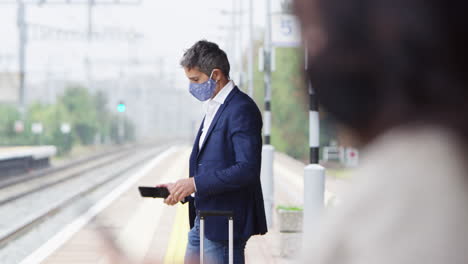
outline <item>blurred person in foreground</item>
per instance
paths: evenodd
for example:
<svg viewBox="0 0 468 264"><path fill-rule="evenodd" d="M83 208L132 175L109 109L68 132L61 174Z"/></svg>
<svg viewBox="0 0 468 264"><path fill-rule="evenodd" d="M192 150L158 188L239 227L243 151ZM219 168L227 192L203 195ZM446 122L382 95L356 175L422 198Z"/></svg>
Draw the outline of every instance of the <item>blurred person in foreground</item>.
<svg viewBox="0 0 468 264"><path fill-rule="evenodd" d="M351 133L364 150L361 168L354 174L353 185L343 199L342 206L334 209L324 218L316 237L307 239L310 245L304 253L304 262L321 264L342 263L352 264L375 263L401 264L468 263L468 50L466 13L468 6L467 1L427 0L356 0L343 1L331 0L297 0L295 4L302 26L304 40L307 45L309 57L308 76L323 108Z"/></svg>
<svg viewBox="0 0 468 264"><path fill-rule="evenodd" d="M214 43L206 41L199 41L186 51L180 63L190 83L188 89L193 96L204 103L205 115L194 144L190 159L189 178L180 180L173 184L162 185L169 188L170 195L165 201L169 206L184 200L189 200L190 225L191 229L188 235L185 263L198 263L200 246L198 210L234 211L234 263L244 263L244 250L248 240L252 235L263 234L267 232L266 221L260 179L262 140L261 132L262 126L261 113L253 100L239 89L229 77L230 65L225 52ZM228 219L221 217L208 217L205 221L205 263L228 263Z"/></svg>

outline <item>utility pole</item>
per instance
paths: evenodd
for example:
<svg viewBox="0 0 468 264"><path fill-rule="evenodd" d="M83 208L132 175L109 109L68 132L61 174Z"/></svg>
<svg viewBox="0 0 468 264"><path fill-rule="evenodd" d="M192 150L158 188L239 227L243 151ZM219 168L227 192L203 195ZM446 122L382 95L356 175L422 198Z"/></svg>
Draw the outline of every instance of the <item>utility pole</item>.
<svg viewBox="0 0 468 264"><path fill-rule="evenodd" d="M85 60L86 81L87 83L88 89L92 90L92 79L93 79L91 66L91 54L90 56L92 42L93 38L93 8L95 4L95 0L88 0L87 9L87 50Z"/></svg>
<svg viewBox="0 0 468 264"><path fill-rule="evenodd" d="M253 49L254 43L253 30L254 32L253 25L253 11L254 13L253 4L253 0L249 0L249 33L248 39L249 37L248 50L248 92L249 96L253 98L254 94L253 95L254 87L254 75L253 68L254 54Z"/></svg>
<svg viewBox="0 0 468 264"><path fill-rule="evenodd" d="M274 192L273 161L274 161L274 148L271 144L270 134L271 132L271 100L272 96L271 85L271 60L272 62L271 53L272 48L271 37L271 0L266 0L266 22L264 42L264 73L265 99L264 120L264 145L262 149L262 156L261 177L265 206L266 217L268 226L271 227L273 220Z"/></svg>
<svg viewBox="0 0 468 264"><path fill-rule="evenodd" d="M25 88L26 80L26 58L27 36L27 25L25 17L26 17L26 7L23 0L17 0L17 21L19 41L18 50L18 55L19 77L19 108L21 115L21 119L25 120L26 108L26 86Z"/></svg>
<svg viewBox="0 0 468 264"><path fill-rule="evenodd" d="M231 49L232 55L231 53L232 61L232 72L231 79L235 78L237 74L238 69L237 66L237 61L236 42L236 16L235 12L236 8L236 0L232 0L232 4L231 23L232 27L231 28L231 34L232 40L231 45Z"/></svg>
<svg viewBox="0 0 468 264"><path fill-rule="evenodd" d="M238 35L238 53L239 73L239 84L242 88L243 82L244 67L243 62L243 47L242 49L243 43L242 27L243 21L243 0L238 0L238 9L236 13L237 13L238 17L237 31Z"/></svg>

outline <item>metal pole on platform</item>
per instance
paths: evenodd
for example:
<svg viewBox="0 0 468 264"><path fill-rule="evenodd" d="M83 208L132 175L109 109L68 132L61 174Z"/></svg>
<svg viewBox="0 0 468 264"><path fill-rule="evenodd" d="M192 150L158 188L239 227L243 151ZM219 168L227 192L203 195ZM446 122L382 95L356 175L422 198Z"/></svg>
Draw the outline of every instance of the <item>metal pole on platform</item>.
<svg viewBox="0 0 468 264"><path fill-rule="evenodd" d="M265 207L266 218L268 227L271 227L273 222L274 192L273 162L274 160L274 148L271 144L270 138L271 128L271 100L272 96L271 85L271 52L272 48L271 39L271 0L266 0L266 22L264 42L264 75L265 95L264 124L264 144L262 150L261 179L262 184Z"/></svg>
<svg viewBox="0 0 468 264"><path fill-rule="evenodd" d="M305 167L304 172L304 207L303 230L303 248L306 248L308 241L316 235L316 229L319 223L324 207L325 177L325 169L319 163L319 130L319 121L318 102L317 97L310 80L307 81L309 96L309 136L310 158L310 164ZM306 48L305 57L305 67L307 70L308 64L308 57L307 50Z"/></svg>

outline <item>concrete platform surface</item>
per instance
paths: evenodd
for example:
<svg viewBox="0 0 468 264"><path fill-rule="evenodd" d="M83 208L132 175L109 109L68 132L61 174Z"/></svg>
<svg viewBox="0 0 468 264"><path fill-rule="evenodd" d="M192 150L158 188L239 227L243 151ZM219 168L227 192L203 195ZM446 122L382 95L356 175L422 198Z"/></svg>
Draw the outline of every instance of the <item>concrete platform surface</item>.
<svg viewBox="0 0 468 264"><path fill-rule="evenodd" d="M159 183L172 182L188 176L188 162L191 146L176 146L172 151L161 154L158 160L153 162L147 172L132 184L107 206L97 213L95 217L81 223L82 227L78 228L71 233L64 230L49 242L55 245L45 245L35 253L37 257L37 263L53 264L122 263L183 263L183 258L187 241L188 223L188 213L186 205L166 206L161 199L142 199L137 190L137 186L153 186ZM302 181L304 165L283 154L277 153L274 166L275 180L275 199L276 205L287 205L302 206L303 188ZM266 235L252 237L247 244L246 253L246 263L293 263L294 260L280 257L279 233L277 227L275 214L274 226ZM328 192L329 197L334 195Z"/></svg>

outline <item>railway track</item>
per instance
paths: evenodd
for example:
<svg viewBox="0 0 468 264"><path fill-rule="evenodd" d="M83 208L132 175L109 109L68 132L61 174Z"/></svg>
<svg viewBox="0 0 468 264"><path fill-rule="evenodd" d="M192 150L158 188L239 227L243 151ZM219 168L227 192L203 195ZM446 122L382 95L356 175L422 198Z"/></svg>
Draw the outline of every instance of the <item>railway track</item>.
<svg viewBox="0 0 468 264"><path fill-rule="evenodd" d="M11 186L23 183L28 181L33 180L50 175L55 173L59 173L74 168L82 166L84 164L110 156L136 147L137 146L130 146L122 147L118 149L113 149L102 152L95 154L61 165L54 167L47 168L20 175L1 177L0 180L0 191L5 189Z"/></svg>
<svg viewBox="0 0 468 264"><path fill-rule="evenodd" d="M100 155L91 160L87 160L87 162L82 162L74 163L61 167L60 169L54 170L48 174L41 173L40 175L32 175L15 182L0 187L0 206L35 192L41 191L80 176L86 173L106 165L116 162L120 160L132 152L136 151L136 147L130 148Z"/></svg>
<svg viewBox="0 0 468 264"><path fill-rule="evenodd" d="M13 226L8 230L0 232L0 249L4 247L9 243L13 241L60 212L78 200L92 193L101 187L124 175L150 159L163 150L168 148L168 145L156 148L144 147L134 147L125 149L116 153L101 156L94 160L70 166L54 172L48 175L44 175L36 179L29 179L24 182L20 182L0 188L0 212L3 207L15 207L11 204L25 202L21 199L26 199L32 194L38 197L45 197L55 188L63 187L68 184L74 184L73 181L83 180L79 177L88 177L94 181L86 186L81 186L73 193L67 193L68 196L52 205L44 207L43 210L37 210L36 214L25 219L20 223L12 223ZM93 176L95 171L98 175Z"/></svg>

